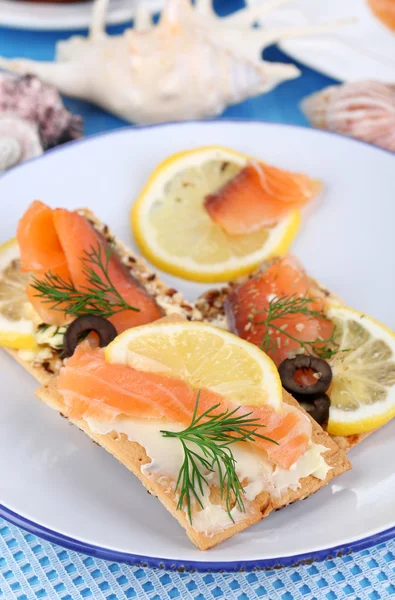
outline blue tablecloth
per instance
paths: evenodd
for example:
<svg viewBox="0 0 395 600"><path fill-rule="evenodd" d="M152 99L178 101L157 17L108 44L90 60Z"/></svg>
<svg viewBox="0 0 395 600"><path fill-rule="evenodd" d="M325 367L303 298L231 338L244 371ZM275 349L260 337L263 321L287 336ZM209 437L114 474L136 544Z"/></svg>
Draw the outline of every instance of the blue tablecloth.
<svg viewBox="0 0 395 600"><path fill-rule="evenodd" d="M69 600L93 598L97 600L121 600L129 598L200 600L230 599L247 600L266 598L273 600L335 600L339 599L384 600L395 596L395 540L361 552L324 562L279 570L234 574L196 574L171 572L108 562L76 553L46 542L0 519L0 598L7 600L30 600L43 598ZM222 118L237 117L308 125L298 107L299 101L305 96L332 83L332 80L299 64L302 74L299 79L283 84L270 93L229 108ZM47 60L53 59L55 42L68 37L70 33L30 32L0 28L0 55L11 57L19 56ZM69 109L84 116L86 135L122 127L125 123L87 103L66 99ZM265 51L265 57L269 60L288 62L292 61L273 46ZM123 27L112 27L110 31L117 34ZM231 8L235 9L237 0L233 0Z"/></svg>
<svg viewBox="0 0 395 600"><path fill-rule="evenodd" d="M75 553L44 541L11 525L0 519L0 598L7 600L59 599L66 600L118 600L146 598L152 600L254 600L259 599L284 600L388 600L395 596L395 541L379 545L371 549L320 563L278 570L234 574L188 573L169 572L109 562Z"/></svg>

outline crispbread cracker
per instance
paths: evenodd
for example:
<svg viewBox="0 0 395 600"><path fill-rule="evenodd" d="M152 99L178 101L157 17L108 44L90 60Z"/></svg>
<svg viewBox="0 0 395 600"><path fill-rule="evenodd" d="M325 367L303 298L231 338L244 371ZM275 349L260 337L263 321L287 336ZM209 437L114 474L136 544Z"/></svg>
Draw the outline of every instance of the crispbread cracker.
<svg viewBox="0 0 395 600"><path fill-rule="evenodd" d="M375 431L366 432L361 434L356 434L348 436L331 436L333 440L334 440L341 449L347 452L357 445L373 433Z"/></svg>
<svg viewBox="0 0 395 600"><path fill-rule="evenodd" d="M312 420L313 430L313 442L327 447L328 451L324 454L327 464L332 467L324 481L311 476L301 480L301 488L295 491L289 490L279 498L272 497L266 492L261 493L251 504L249 511L242 520L211 535L196 531L190 524L184 512L177 509L177 502L173 490L169 491L169 485L163 486L157 481L150 478L141 472L141 466L149 461L144 448L138 443L129 441L123 434L110 433L105 435L94 433L84 420L69 420L105 449L137 476L149 492L157 497L182 526L193 543L201 550L209 549L268 516L270 512L307 497L314 493L327 484L330 480L351 468L350 464L346 456L316 422ZM56 389L56 380L52 379L49 383L42 386L36 392L38 398L52 408L63 414L67 414L67 409L63 403L62 397ZM284 401L300 408L297 402L288 394L284 391Z"/></svg>
<svg viewBox="0 0 395 600"><path fill-rule="evenodd" d="M264 263L252 274L240 278L236 281L225 285L217 289L213 289L205 292L195 301L195 306L202 315L204 321L215 326L225 329L229 329L224 308L224 304L229 294L236 286L257 274L266 267ZM331 436L342 450L347 452L370 435L373 431L365 433L348 436ZM334 302L341 304L345 304L340 297L330 292L319 282L311 278L314 283L322 290L327 297Z"/></svg>
<svg viewBox="0 0 395 600"><path fill-rule="evenodd" d="M176 494L141 472L141 466L150 461L144 449L140 444L130 441L122 434L111 434L103 435L94 433L83 420L72 422L115 457L139 478L147 489L158 498L184 528L192 541L202 550L208 549L214 546L264 518L273 510L281 508L293 502L306 498L328 483L332 478L348 470L351 466L345 454L313 420L313 441L328 448L324 455L327 463L331 467L324 482L312 476L301 479L301 486L298 490L285 492L280 498L271 496L266 492L262 492L251 504L244 518L234 524L211 535L196 531L190 524L184 512L177 509ZM87 218L97 230L114 243L116 251L133 276L152 294L163 309L165 315L178 315L191 320L201 320L201 314L197 307L186 302L180 293L166 285L149 269L144 260L135 256L89 211L84 209L78 212ZM40 363L24 359L20 351L6 350L42 385L37 391L37 396L47 405L63 414L68 413L56 388L56 373L62 363L57 352L52 357ZM284 400L302 410L289 394L284 392ZM219 490L214 490L211 494L219 500L220 496Z"/></svg>

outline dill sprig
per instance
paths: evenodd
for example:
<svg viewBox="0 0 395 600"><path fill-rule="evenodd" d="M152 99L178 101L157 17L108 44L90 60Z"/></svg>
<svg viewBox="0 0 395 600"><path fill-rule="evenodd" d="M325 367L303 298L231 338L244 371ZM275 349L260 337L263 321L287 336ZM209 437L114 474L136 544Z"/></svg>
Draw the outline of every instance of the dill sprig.
<svg viewBox="0 0 395 600"><path fill-rule="evenodd" d="M139 309L128 304L122 297L115 287L109 275L109 263L114 249L111 244L105 251L98 242L97 247L91 246L91 251L84 251L82 258L81 256L82 270L88 284L77 289L70 279L66 279L49 271L42 280L34 277L31 283L32 288L37 292L36 296L42 298L43 302L50 304L52 309L62 311L73 317L77 317L87 314L100 316L108 318L122 311L127 310L139 311Z"/></svg>
<svg viewBox="0 0 395 600"><path fill-rule="evenodd" d="M253 321L254 325L265 325L265 333L260 346L266 353L269 353L275 343L273 336L274 332L280 333L299 344L306 354L313 355L323 359L329 359L339 351L335 346L335 327L330 337L325 339L321 338L317 338L310 340L302 340L288 332L284 323L280 327L273 322L278 319L286 319L289 315L301 314L311 318L325 318L324 312L315 310L311 307L315 298L294 295L277 297L270 301L268 309L261 311L257 311L254 315L266 313L265 319L258 321Z"/></svg>
<svg viewBox="0 0 395 600"><path fill-rule="evenodd" d="M265 426L256 418L249 418L252 412L236 415L240 407L231 410L227 409L216 413L221 404L216 404L197 417L200 395L199 391L196 401L191 423L187 428L180 432L160 431L164 437L180 439L184 453L184 458L176 484L176 491L180 492L177 509L182 509L185 505L189 520L192 525L192 503L194 498L203 510L204 485L209 486L207 478L201 471L218 472L221 499L225 498L225 505L229 517L233 521L231 513L232 505L236 505L241 510L245 510L242 496L244 489L238 477L236 470L236 461L231 450L230 446L236 442L253 442L258 438L277 444L273 439L257 433L257 429Z"/></svg>

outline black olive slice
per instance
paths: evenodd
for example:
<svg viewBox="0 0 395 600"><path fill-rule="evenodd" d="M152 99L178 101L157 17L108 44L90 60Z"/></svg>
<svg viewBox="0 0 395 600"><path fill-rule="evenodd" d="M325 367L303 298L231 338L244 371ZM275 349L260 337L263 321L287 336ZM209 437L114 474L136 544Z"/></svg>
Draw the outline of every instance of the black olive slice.
<svg viewBox="0 0 395 600"><path fill-rule="evenodd" d="M313 395L325 393L328 389L332 380L332 371L330 366L325 360L309 355L298 355L291 359L286 359L279 365L278 369L283 387L289 392L293 394ZM297 383L294 378L296 371L301 369L311 369L320 375L315 384L304 386Z"/></svg>
<svg viewBox="0 0 395 600"><path fill-rule="evenodd" d="M309 414L315 421L321 425L327 422L329 417L330 399L326 394L322 394L314 398L303 397L303 400L297 400L300 404Z"/></svg>
<svg viewBox="0 0 395 600"><path fill-rule="evenodd" d="M74 352L81 336L86 333L93 331L98 334L100 347L106 346L117 336L117 332L113 324L103 317L94 315L84 315L74 320L68 327L64 339L64 355L70 357Z"/></svg>

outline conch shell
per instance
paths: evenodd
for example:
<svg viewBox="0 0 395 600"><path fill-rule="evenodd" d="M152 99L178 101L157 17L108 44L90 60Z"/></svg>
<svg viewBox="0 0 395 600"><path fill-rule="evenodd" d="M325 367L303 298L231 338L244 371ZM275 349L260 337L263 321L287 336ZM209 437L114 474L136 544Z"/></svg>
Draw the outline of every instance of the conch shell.
<svg viewBox="0 0 395 600"><path fill-rule="evenodd" d="M288 0L269 0L258 6L241 10L228 17L220 18L214 13L210 0L198 0L193 6L190 0L167 0L158 25L154 25L149 14L142 3L138 8L135 19L135 27L118 36L107 36L104 27L108 0L95 0L91 29L88 37L74 37L57 45L56 62L52 63L18 59L14 60L0 59L0 66L13 71L36 74L45 82L52 84L63 94L90 101L130 122L145 123L190 119L218 115L229 105L268 91L280 83L298 76L300 72L295 65L267 62L261 59L262 49L281 38L309 33L309 30L264 31L252 27L260 24L265 13Z"/></svg>
<svg viewBox="0 0 395 600"><path fill-rule="evenodd" d="M372 81L354 82L336 86L331 86L304 99L301 104L302 110L313 126L344 134L376 145L391 151L395 153L395 86Z"/></svg>

